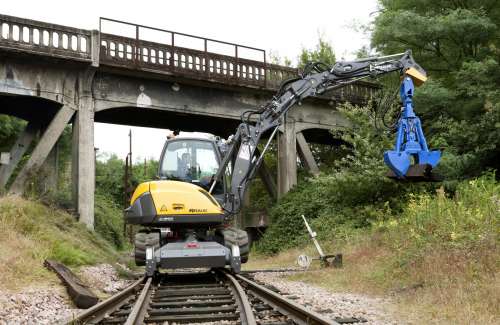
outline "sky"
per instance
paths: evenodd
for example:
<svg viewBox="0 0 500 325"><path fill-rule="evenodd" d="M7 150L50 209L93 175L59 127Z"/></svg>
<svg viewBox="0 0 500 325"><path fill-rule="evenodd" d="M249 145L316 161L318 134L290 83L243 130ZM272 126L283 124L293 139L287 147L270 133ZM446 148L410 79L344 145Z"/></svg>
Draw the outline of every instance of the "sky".
<svg viewBox="0 0 500 325"><path fill-rule="evenodd" d="M28 1L19 0L15 1L2 1L0 12L4 14L85 29L99 29L99 17L104 17L240 44L263 49L296 62L298 54L302 48L314 49L320 34L331 43L335 51L337 59L353 59L353 53L364 45L369 45L368 36L354 30L352 25L369 23L377 9L377 0L351 0L347 1L331 0L288 1L256 0L249 1L233 0L134 1L126 0L87 0L83 1L59 0L36 0ZM132 145L135 159L158 158L168 131L164 130L95 123L95 146L102 153L116 153L121 159L127 155L129 145L128 134L132 128L133 140ZM113 26L103 26L112 30Z"/></svg>

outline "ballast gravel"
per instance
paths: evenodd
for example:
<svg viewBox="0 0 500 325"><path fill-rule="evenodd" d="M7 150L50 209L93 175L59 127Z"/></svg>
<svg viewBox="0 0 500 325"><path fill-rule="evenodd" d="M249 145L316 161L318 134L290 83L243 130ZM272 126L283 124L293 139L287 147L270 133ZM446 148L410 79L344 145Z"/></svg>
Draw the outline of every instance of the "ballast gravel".
<svg viewBox="0 0 500 325"><path fill-rule="evenodd" d="M65 289L61 287L53 287L40 289L32 288L25 290L21 293L16 293L0 292L0 324L53 324L62 322L78 311L71 303Z"/></svg>
<svg viewBox="0 0 500 325"><path fill-rule="evenodd" d="M15 292L0 291L0 325L21 324L55 324L62 323L82 311L76 308L72 302L63 285L53 284L42 288L25 288L20 292ZM84 283L88 284L91 290L99 296L108 295L115 293L129 285L132 281L120 279L118 275L112 266L108 264L101 264L101 265L82 267L78 273Z"/></svg>
<svg viewBox="0 0 500 325"><path fill-rule="evenodd" d="M106 294L113 294L123 289L133 282L132 281L120 279L116 271L111 264L101 264L99 265L82 267L80 270L79 275L84 282L97 294L96 289Z"/></svg>
<svg viewBox="0 0 500 325"><path fill-rule="evenodd" d="M363 322L357 324L389 325L406 324L405 322L398 319L390 312L390 307L391 301L387 298L372 297L364 295L348 293L332 293L322 288L318 287L298 281L291 281L284 279L285 273L280 272L278 273L254 273L255 280L274 287L290 299L334 321L338 318L342 319L355 318Z"/></svg>

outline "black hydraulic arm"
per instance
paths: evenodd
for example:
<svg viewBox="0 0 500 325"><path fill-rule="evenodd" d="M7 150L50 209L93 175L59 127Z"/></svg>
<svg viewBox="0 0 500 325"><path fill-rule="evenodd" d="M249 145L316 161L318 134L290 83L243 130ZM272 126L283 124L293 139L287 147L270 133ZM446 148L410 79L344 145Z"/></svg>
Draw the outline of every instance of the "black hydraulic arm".
<svg viewBox="0 0 500 325"><path fill-rule="evenodd" d="M258 110L245 112L242 116L242 121L231 141L229 149L224 158L212 185L211 191L216 182L220 180L231 163L230 173L231 185L224 204L224 209L228 216L238 213L241 207L243 198L250 182L260 165L264 155L271 141L275 135L285 115L291 107L306 98L321 94L327 91L338 88L368 77L375 77L392 72L398 71L401 73L412 67L425 75L425 71L416 64L409 50L408 52L387 56L373 57L352 61L339 61L332 67L327 67L323 64L313 63L306 66L303 74L282 84L281 88L271 101ZM258 154L257 146L263 134L270 134L263 150Z"/></svg>

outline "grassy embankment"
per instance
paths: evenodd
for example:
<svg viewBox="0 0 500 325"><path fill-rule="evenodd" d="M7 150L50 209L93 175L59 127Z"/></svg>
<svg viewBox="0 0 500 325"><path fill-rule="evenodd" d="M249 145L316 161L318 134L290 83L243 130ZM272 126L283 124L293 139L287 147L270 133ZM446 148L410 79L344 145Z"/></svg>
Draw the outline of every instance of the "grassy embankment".
<svg viewBox="0 0 500 325"><path fill-rule="evenodd" d="M55 259L71 267L75 267L102 262L111 263L121 260L124 255L116 248L116 240L104 232L105 237L111 237L106 240L98 233L87 230L83 224L77 222L74 217L63 211L36 201L32 201L17 197L1 197L0 202L0 289L17 289L32 285L38 285L55 280L55 275L43 267L43 261L47 258ZM96 211L96 219L99 215L99 211ZM100 228L110 229L101 225Z"/></svg>
<svg viewBox="0 0 500 325"><path fill-rule="evenodd" d="M341 251L344 255L344 267L340 269L323 269L313 266L311 272L293 275L289 279L302 281L321 286L333 291L345 291L379 295L391 295L396 303L397 313L406 318L425 323L454 324L491 324L499 321L500 291L500 184L488 177L459 184L455 195L449 195L441 190L434 195L422 194L411 197L408 204L400 214L394 214L382 221L374 222L371 227L352 231L346 240L341 240L332 232L322 229L320 235L327 252ZM278 267L293 265L297 256L306 253L311 256L317 255L312 246L307 245L302 248L293 248L271 257L255 253L246 268Z"/></svg>

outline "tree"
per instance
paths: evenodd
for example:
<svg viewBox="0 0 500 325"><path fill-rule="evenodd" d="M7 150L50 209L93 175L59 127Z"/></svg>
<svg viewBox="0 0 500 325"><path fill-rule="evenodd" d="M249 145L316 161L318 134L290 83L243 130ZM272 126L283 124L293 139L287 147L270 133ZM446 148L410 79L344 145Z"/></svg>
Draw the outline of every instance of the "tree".
<svg viewBox="0 0 500 325"><path fill-rule="evenodd" d="M302 48L301 52L299 56L299 60L298 67L302 68L309 62L315 62L319 61L324 63L328 65L332 65L335 63L336 59L334 51L332 45L321 36L319 36L318 43L315 49L310 49Z"/></svg>
<svg viewBox="0 0 500 325"><path fill-rule="evenodd" d="M446 147L444 165L458 177L476 176L488 168L499 169L500 123L500 66L498 61L500 42L500 8L496 0L464 1L400 0L379 0L382 10L373 23L372 46L384 54L397 53L411 48L416 59L429 73L430 80L416 92L415 100L416 108L422 119L428 134L441 136L430 138L433 145Z"/></svg>
<svg viewBox="0 0 500 325"><path fill-rule="evenodd" d="M0 151L10 151L12 145L26 124L26 122L20 119L7 115L0 114Z"/></svg>

